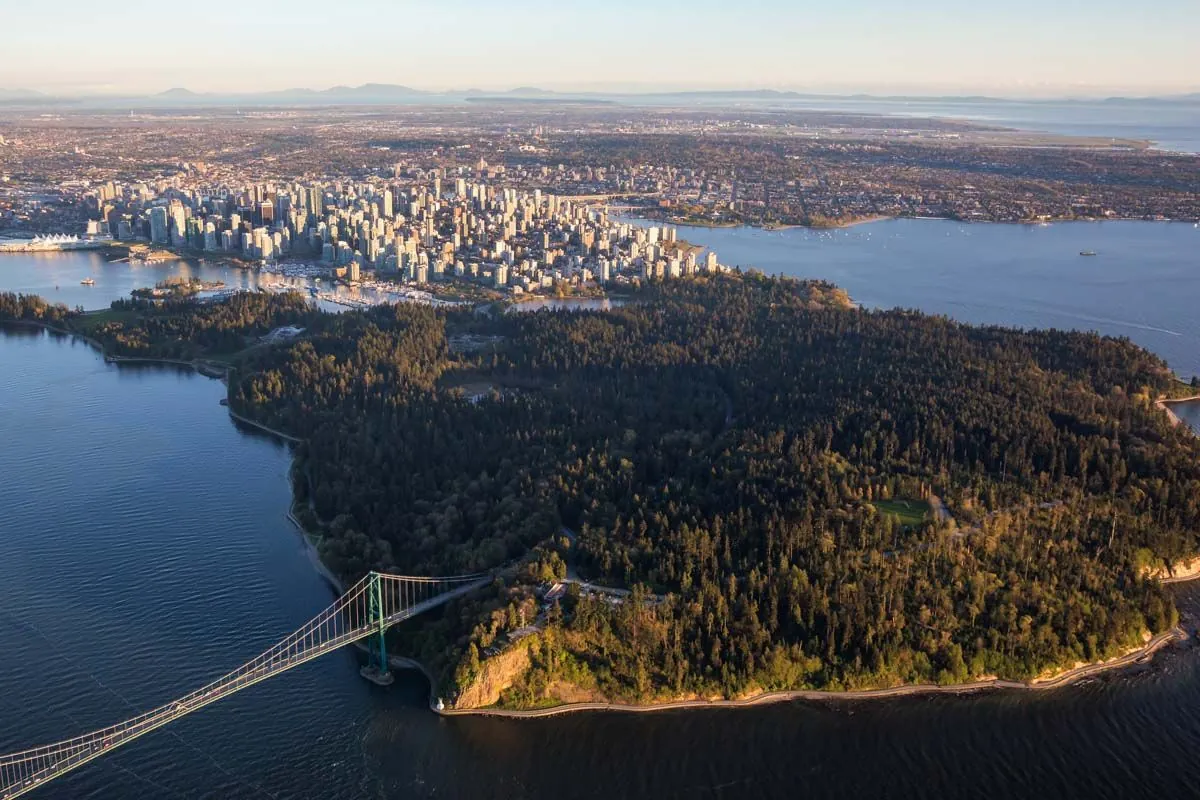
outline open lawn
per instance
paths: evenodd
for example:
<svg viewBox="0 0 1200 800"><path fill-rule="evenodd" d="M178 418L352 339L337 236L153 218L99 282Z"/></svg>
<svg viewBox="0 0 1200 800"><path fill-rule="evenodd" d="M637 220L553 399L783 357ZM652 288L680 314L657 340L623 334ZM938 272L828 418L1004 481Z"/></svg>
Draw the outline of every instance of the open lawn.
<svg viewBox="0 0 1200 800"><path fill-rule="evenodd" d="M71 318L70 323L71 328L85 334L106 323L113 322L128 323L138 318L138 312L130 310L120 310L106 309L98 311L85 313Z"/></svg>
<svg viewBox="0 0 1200 800"><path fill-rule="evenodd" d="M922 524L930 513L930 507L926 501L913 499L877 500L872 505L882 514L889 514L897 516L902 526L911 527Z"/></svg>

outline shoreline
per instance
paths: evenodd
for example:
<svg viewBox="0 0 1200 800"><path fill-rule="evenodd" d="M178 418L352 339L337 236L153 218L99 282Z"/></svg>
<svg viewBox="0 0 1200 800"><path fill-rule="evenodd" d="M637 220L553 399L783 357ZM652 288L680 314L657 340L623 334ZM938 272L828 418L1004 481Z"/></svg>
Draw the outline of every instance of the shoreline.
<svg viewBox="0 0 1200 800"><path fill-rule="evenodd" d="M1098 674L1115 671L1151 661L1157 653L1171 643L1187 641L1191 638L1180 626L1152 638L1140 648L1109 660L1074 667L1050 677L1026 682L995 678L956 684L908 684L887 688L839 691L835 690L798 690L767 692L740 699L726 700L693 699L643 704L599 702L570 703L538 709L504 709L491 707L474 709L437 709L431 699L431 710L443 717L468 716L489 716L503 718L532 719L592 711L627 713L642 713L703 708L731 709L756 707L792 701L822 702L859 701L942 694L962 695L996 691L1048 691L1067 687ZM1183 580L1194 580L1198 575Z"/></svg>
<svg viewBox="0 0 1200 800"><path fill-rule="evenodd" d="M259 431L284 440L292 444L298 444L303 442L304 440L274 429L243 416L234 411L226 404L225 406L229 416L234 420L240 423L253 428ZM228 402L228 393L226 399ZM293 520L298 525L300 524Z"/></svg>
<svg viewBox="0 0 1200 800"><path fill-rule="evenodd" d="M83 333L67 328L60 328L50 323L36 320L6 319L0 320L0 324L34 328L81 340L97 351L106 363L119 364L157 364L189 368L207 377L224 380L231 368L227 363L199 358L189 361L181 359L172 359L156 357L124 356L110 354L101 342Z"/></svg>
<svg viewBox="0 0 1200 800"><path fill-rule="evenodd" d="M1027 682L998 679L977 680L958 684L909 684L887 688L856 690L800 690L767 692L740 699L726 700L693 699L644 704L601 702L569 703L537 709L501 709L492 707L471 709L438 708L435 681L426 666L412 658L389 655L389 666L420 671L429 683L429 710L440 716L487 716L513 718L539 718L591 711L638 713L696 708L743 708L793 701L852 701L941 694L961 695L989 691L1046 691L1069 686L1088 677L1150 661L1156 653L1171 643L1187 641L1191 636L1178 626L1150 639L1141 647L1109 660L1076 666L1046 678L1036 678ZM224 364L224 373L216 374L205 370L214 362L110 356L99 342L83 334L35 320L6 320L6 322L82 339L99 352L106 363L155 363L188 367L211 379L226 379L231 368ZM307 555L315 570L338 595L344 593L344 585L324 563L308 532L295 515L294 487L293 500L285 516L298 531ZM295 445L303 440L246 418L228 408L228 387L225 404L230 419ZM1176 403L1200 401L1199 396L1158 400L1155 405L1166 411L1176 425L1182 422L1167 406ZM1163 584L1179 584L1200 579L1199 565L1196 571L1157 579Z"/></svg>
<svg viewBox="0 0 1200 800"><path fill-rule="evenodd" d="M713 230L729 230L742 228L770 233L791 230L802 230L819 233L853 228L858 226L898 220L915 220L937 222L950 222L968 225L1023 226L1050 226L1076 224L1092 224L1114 222L1192 225L1200 223L1200 219L1189 217L1176 217L1161 219L1147 219L1143 217L1102 217L1056 218L1045 220L1004 220L960 218L949 216L928 216L901 214L891 215L881 215L826 225L805 225L797 223L779 224L766 224L750 222L725 222L681 221L665 217L661 218L639 214L635 209L621 214L625 218L635 220L642 226L646 224Z"/></svg>
<svg viewBox="0 0 1200 800"><path fill-rule="evenodd" d="M1178 427L1180 425L1185 422L1172 410L1170 406L1178 404L1194 403L1200 400L1200 395L1181 398L1160 398L1155 402L1155 406L1166 413L1171 422L1172 426Z"/></svg>

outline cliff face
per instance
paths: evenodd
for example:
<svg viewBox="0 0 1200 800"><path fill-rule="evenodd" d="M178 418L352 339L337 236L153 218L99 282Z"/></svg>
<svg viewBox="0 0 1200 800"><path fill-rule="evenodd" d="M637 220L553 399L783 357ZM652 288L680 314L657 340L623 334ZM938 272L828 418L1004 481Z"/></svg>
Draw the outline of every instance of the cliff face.
<svg viewBox="0 0 1200 800"><path fill-rule="evenodd" d="M472 683L461 691L452 708L457 709L470 709L486 707L497 703L502 693L514 684L531 666L529 651L535 637L529 637L508 650L482 662L479 674Z"/></svg>
<svg viewBox="0 0 1200 800"><path fill-rule="evenodd" d="M1166 583L1179 583L1189 581L1200 575L1200 556L1179 561L1169 566L1161 565L1154 567L1146 567L1145 572L1147 577Z"/></svg>

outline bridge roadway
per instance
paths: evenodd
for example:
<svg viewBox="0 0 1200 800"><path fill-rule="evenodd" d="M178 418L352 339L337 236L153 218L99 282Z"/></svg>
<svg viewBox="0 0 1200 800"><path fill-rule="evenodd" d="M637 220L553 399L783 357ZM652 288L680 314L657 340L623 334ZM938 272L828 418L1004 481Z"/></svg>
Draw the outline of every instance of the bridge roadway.
<svg viewBox="0 0 1200 800"><path fill-rule="evenodd" d="M490 581L492 577L476 575L447 578L416 578L372 573L362 579L317 617L251 661L215 681L172 702L118 724L60 742L0 757L0 800L11 800L161 727L257 683L280 674L341 647L377 635L389 627L466 594ZM382 622L372 608L372 599L383 612Z"/></svg>

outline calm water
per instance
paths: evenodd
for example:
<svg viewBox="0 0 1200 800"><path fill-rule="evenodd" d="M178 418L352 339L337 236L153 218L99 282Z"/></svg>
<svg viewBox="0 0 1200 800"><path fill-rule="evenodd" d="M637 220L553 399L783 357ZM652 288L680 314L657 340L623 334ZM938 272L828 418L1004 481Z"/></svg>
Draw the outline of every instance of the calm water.
<svg viewBox="0 0 1200 800"><path fill-rule="evenodd" d="M208 708L45 787L37 796L50 798L243 797L306 798L530 798L1069 797L1195 796L1190 764L1200 746L1200 656L1178 649L1145 669L1050 693L921 698L862 704L790 704L751 710L671 712L652 715L589 714L539 721L438 718L424 709L426 686L411 674L386 691L360 680L352 652L333 654ZM332 598L284 516L288 505L288 450L270 440L238 431L219 405L222 384L180 370L109 366L81 343L38 332L0 332L0 655L0 751L7 752L103 726L168 700L248 659L322 609ZM829 240L825 273L871 304L916 305L910 297L942 298L939 280L920 280L915 251L890 286L911 292L888 301L885 266L858 277L865 254L846 259L837 238ZM989 256L987 247L940 249L959 229L929 223L924 264L964 282L971 271L957 259ZM0 288L36 289L46 270L92 269L86 255L39 263L35 280L19 283L29 264L0 259ZM1149 278L1124 284L1130 310L1115 319L1154 317L1138 300L1167 269L1160 257ZM113 284L68 290L94 297L152 281L112 272ZM1037 288L1014 288L1003 313L1032 314ZM972 227L965 232L1006 231L1012 248L1058 230ZM817 248L798 245L794 263L818 275ZM1117 242L1091 241L1099 270ZM1031 269L1008 276L1038 285L1048 277ZM846 277L876 286L876 295L855 290ZM986 277L988 300L1005 278ZM885 226L870 226L833 235L857 236ZM1196 608L1200 587L1185 596L1185 607ZM1146 226L1166 237L1178 235L1166 226ZM730 245L745 233L722 231ZM1153 327L1182 328L1175 319Z"/></svg>
<svg viewBox="0 0 1200 800"><path fill-rule="evenodd" d="M858 113L872 113L898 116L934 117L963 119L997 126L1069 136L1149 140L1159 149L1200 154L1200 102L1160 102L1148 103L1077 101L1073 102L983 101L932 99L822 99L808 98L793 103L806 108Z"/></svg>
<svg viewBox="0 0 1200 800"><path fill-rule="evenodd" d="M127 298L132 290L153 285L170 277L194 277L208 282L223 281L228 288L256 289L259 285L259 274L216 263L192 260L179 260L150 265L140 265L125 263L108 263L101 253L96 251L79 251L70 253L21 254L0 256L0 290L40 295L50 301L91 310L107 307L113 300ZM94 286L82 286L79 281L89 277L96 282Z"/></svg>
<svg viewBox="0 0 1200 800"><path fill-rule="evenodd" d="M93 310L107 307L115 299L127 298L133 289L151 286L170 277L193 277L208 282L222 281L228 289L257 289L261 287L289 287L303 292L315 287L324 295L334 295L342 299L371 301L384 298L370 287L352 287L327 281L319 284L308 278L277 275L239 269L220 262L192 259L183 259L152 264L109 263L99 251L78 251L71 253L0 255L0 290L39 295L53 302ZM338 312L347 309L346 305L320 300L319 304L324 310ZM95 285L85 286L80 283L84 278L91 278Z"/></svg>
<svg viewBox="0 0 1200 800"><path fill-rule="evenodd" d="M1200 231L1186 223L1104 222L1036 226L969 224L948 221L899 219L833 231L679 228L680 237L715 250L724 264L758 268L768 273L826 279L844 288L863 306L915 308L973 323L1031 327L1085 329L1128 338L1164 357L1179 374L1189 376L1200 373ZM1099 253L1093 258L1078 255L1087 249Z"/></svg>

